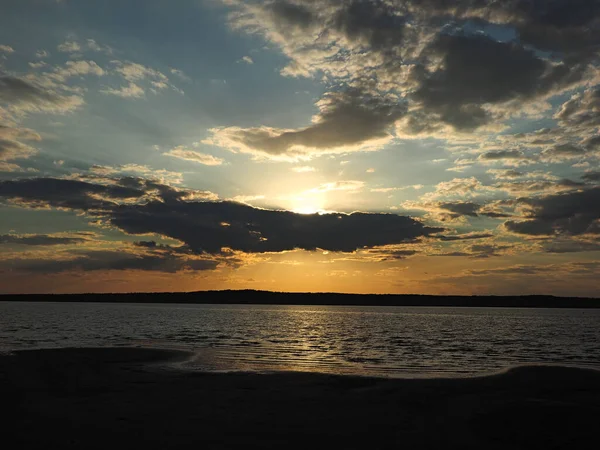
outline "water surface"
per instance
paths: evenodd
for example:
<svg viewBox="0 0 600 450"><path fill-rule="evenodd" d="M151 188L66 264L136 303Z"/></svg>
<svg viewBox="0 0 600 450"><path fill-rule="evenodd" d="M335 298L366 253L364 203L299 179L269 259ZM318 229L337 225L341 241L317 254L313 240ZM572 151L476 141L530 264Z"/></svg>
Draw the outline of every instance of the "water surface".
<svg viewBox="0 0 600 450"><path fill-rule="evenodd" d="M194 369L212 371L246 370L253 371L289 370L382 376L467 376L492 372L521 364L558 364L600 369L600 310L472 308L421 307L191 305L71 303L22 303L0 302L0 351L40 348L115 346L137 346L184 349L195 352L195 358L184 365Z"/></svg>

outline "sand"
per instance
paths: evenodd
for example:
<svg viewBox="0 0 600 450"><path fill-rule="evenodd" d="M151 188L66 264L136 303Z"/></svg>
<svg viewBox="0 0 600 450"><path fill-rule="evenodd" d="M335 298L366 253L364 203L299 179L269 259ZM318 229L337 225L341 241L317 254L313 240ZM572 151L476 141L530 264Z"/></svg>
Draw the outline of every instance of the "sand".
<svg viewBox="0 0 600 450"><path fill-rule="evenodd" d="M164 362L187 358L186 353L157 350L120 348L116 349L69 349L24 351L0 357L0 391L3 413L1 443L5 449L66 448L109 449L114 448L281 449L539 449L599 449L600 372L560 367L521 367L493 376L465 379L386 379L295 373L258 374L240 373L204 373L170 369Z"/></svg>

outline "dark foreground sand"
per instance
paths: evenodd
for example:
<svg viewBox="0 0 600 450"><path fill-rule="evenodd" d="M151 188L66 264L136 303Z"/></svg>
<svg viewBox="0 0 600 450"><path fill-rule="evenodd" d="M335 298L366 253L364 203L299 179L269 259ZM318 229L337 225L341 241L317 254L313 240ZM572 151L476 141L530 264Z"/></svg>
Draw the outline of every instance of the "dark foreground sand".
<svg viewBox="0 0 600 450"><path fill-rule="evenodd" d="M600 372L552 367L517 368L503 374L475 379L455 379L397 380L291 373L269 374L214 374L168 370L154 363L172 358L184 358L185 354L166 351L134 349L65 349L59 350L27 351L0 357L0 393L2 412L0 443L6 449L28 448L147 449L151 448L244 449L292 448L365 449L600 449Z"/></svg>

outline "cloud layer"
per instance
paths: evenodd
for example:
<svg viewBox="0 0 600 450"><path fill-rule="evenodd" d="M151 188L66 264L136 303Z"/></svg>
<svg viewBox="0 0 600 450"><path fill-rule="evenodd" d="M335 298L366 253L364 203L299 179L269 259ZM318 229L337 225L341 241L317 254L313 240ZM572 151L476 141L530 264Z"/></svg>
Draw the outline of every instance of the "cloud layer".
<svg viewBox="0 0 600 450"><path fill-rule="evenodd" d="M0 197L20 206L38 208L49 207L81 211L127 233L138 235L151 234L168 237L180 241L196 254L218 254L229 249L252 253L291 251L295 249L351 252L361 248L411 242L443 230L439 228L429 227L412 218L390 214L355 213L351 214L316 214L306 215L285 211L260 209L239 203L227 202L195 201L208 194L177 189L151 181L128 177L114 180L109 185L76 180L38 178L0 182Z"/></svg>

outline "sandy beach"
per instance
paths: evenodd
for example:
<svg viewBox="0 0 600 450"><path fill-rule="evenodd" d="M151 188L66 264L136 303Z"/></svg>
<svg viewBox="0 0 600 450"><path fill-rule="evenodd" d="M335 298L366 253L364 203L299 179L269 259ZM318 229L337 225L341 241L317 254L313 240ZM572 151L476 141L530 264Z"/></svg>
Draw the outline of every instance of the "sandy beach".
<svg viewBox="0 0 600 450"><path fill-rule="evenodd" d="M494 376L462 379L385 379L298 373L200 373L169 368L166 362L186 359L187 353L164 350L112 348L108 349L72 349L23 351L0 357L0 391L3 412L2 441L6 449L29 448L187 448L191 446L204 449L331 448L482 449L597 449L597 419L600 415L600 372L560 367L519 367Z"/></svg>

